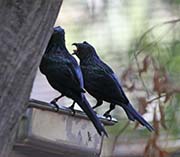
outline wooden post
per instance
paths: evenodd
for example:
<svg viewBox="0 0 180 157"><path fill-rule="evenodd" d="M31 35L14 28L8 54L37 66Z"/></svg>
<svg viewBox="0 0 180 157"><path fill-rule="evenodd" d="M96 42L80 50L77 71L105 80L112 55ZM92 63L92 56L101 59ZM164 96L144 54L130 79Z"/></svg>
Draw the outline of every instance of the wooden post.
<svg viewBox="0 0 180 157"><path fill-rule="evenodd" d="M63 0L0 0L0 22L1 20L0 29L0 157L7 157L11 150L14 141L14 137L18 122L26 106L31 91L32 85L38 65L42 56L43 51L46 46L52 32L52 28L54 24L60 8L62 1Z"/></svg>

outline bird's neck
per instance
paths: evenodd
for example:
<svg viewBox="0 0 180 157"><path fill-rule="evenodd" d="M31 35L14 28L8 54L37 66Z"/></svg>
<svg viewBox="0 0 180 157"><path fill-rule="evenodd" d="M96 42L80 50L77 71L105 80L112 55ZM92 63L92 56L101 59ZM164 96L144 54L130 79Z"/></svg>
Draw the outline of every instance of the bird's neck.
<svg viewBox="0 0 180 157"><path fill-rule="evenodd" d="M49 43L46 50L46 53L52 53L50 52L54 53L55 52L60 53L63 52L61 53L67 52L68 54L68 51L66 47L65 43L61 42L57 43L59 42L51 42L53 43Z"/></svg>
<svg viewBox="0 0 180 157"><path fill-rule="evenodd" d="M97 62L95 61L99 59L99 57L98 56L93 54L94 55L90 54L92 55L87 55L87 56L80 60L80 64L82 65L83 64L87 64Z"/></svg>
<svg viewBox="0 0 180 157"><path fill-rule="evenodd" d="M65 39L63 37L59 38L58 39L56 38L51 38L49 43L48 46L51 47L56 47L65 48L66 49L65 43Z"/></svg>
<svg viewBox="0 0 180 157"><path fill-rule="evenodd" d="M58 47L62 49L66 49L65 41L55 41L57 42L50 43L50 47Z"/></svg>

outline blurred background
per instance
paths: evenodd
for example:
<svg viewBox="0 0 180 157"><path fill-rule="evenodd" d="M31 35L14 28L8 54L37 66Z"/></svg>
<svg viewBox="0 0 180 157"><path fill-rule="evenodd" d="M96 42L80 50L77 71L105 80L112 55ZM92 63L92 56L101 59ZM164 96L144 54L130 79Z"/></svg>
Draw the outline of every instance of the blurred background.
<svg viewBox="0 0 180 157"><path fill-rule="evenodd" d="M73 51L72 43L86 41L92 44L96 49L99 55L114 71L117 75L127 95L134 106L143 116L147 120L155 127L156 131L152 134L138 124L129 122L126 116L119 106L116 110L112 112L112 116L116 118L119 122L115 126L107 128L110 135L109 139L105 141L105 147L103 154L108 157L114 156L119 157L164 157L169 156L176 157L180 156L180 103L180 12L180 0L132 0L134 1L118 0L114 1L108 0L67 0L63 2L62 7L56 22L55 26L61 25L65 29L66 35L66 42L69 52L72 53ZM38 70L36 78L34 82L31 98L49 102L55 97L59 95L58 92L54 91L47 82L45 77ZM70 106L72 102L69 98L61 98L58 103L66 106ZM104 103L107 104L100 107L96 110L98 114L103 114L109 107L109 103ZM96 105L96 101L89 94L88 97L92 105Z"/></svg>

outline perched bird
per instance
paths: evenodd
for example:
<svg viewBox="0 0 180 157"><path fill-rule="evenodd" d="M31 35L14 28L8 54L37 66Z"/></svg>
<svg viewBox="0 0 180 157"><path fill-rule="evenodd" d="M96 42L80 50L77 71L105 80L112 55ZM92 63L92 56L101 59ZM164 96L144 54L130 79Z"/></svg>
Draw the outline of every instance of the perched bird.
<svg viewBox="0 0 180 157"><path fill-rule="evenodd" d="M105 112L104 116L109 117L111 117L110 112L114 109L116 104L122 107L125 111L129 119L130 120L134 121L136 120L141 124L151 131L153 130L153 127L135 110L129 101L124 92L115 74L110 67L101 60L97 54L96 51L93 46L92 46L88 43L85 41L82 43L74 43L72 44L76 46L76 49L73 54L77 55L77 56L80 60L80 65L83 75L84 80L85 88L91 96L92 95L97 100L97 104L92 108L95 108L101 105L102 105L103 101L109 102L110 104L110 109L106 112Z"/></svg>
<svg viewBox="0 0 180 157"><path fill-rule="evenodd" d="M65 34L64 29L63 29L59 26L54 28L54 30L47 47L41 61L40 66L40 70L46 77L49 83L53 88L61 93L61 95L53 100L54 105L56 101L62 97L65 96L75 101L71 107L73 109L75 102L78 104L87 115L94 125L100 135L102 135L102 131L107 137L107 134L102 124L91 107L86 98L84 94L84 86L82 74L80 67L79 67L77 62L75 59L68 51L65 44Z"/></svg>

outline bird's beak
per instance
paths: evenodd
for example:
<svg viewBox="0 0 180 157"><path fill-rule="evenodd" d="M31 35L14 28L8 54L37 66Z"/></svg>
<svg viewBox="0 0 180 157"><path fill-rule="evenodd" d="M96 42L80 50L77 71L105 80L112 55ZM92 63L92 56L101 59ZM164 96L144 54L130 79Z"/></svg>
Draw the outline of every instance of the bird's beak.
<svg viewBox="0 0 180 157"><path fill-rule="evenodd" d="M76 51L75 53L74 49L72 55L76 55L77 53Z"/></svg>
<svg viewBox="0 0 180 157"><path fill-rule="evenodd" d="M76 46L76 50L73 50L72 56L73 55L77 55L78 47L78 43L74 43L71 45Z"/></svg>
<svg viewBox="0 0 180 157"><path fill-rule="evenodd" d="M78 45L78 43L72 43L72 45L77 47Z"/></svg>

